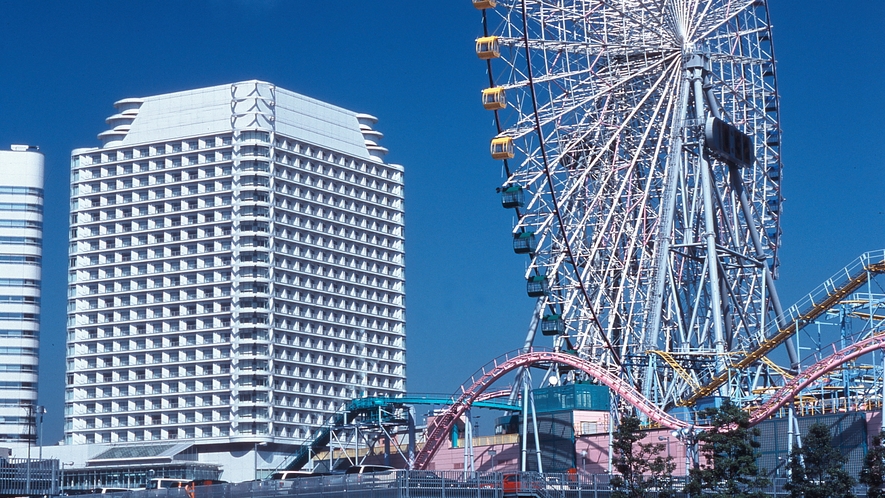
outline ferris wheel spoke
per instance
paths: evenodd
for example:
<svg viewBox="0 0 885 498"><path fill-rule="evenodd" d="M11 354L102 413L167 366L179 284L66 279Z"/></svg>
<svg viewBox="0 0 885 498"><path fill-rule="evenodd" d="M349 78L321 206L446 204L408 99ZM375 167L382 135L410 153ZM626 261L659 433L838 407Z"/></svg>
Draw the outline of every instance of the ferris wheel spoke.
<svg viewBox="0 0 885 498"><path fill-rule="evenodd" d="M656 95L654 91L662 85L667 85L671 84L673 79L678 77L678 67L674 61L667 71L662 72L653 85L637 103L633 110L627 115L622 118L615 129L611 131L606 142L600 146L600 150L608 150L631 123L631 119L641 111L643 105L652 97ZM587 178L590 173L604 156L598 154L583 170L579 172L575 182L573 182L573 186L581 185ZM581 143L589 133L572 138L572 144ZM566 196L573 195L574 191L570 190L565 192ZM569 152L569 147L566 147L563 153ZM637 149L636 154L640 151Z"/></svg>
<svg viewBox="0 0 885 498"><path fill-rule="evenodd" d="M715 0L706 3L704 10L698 17L696 22L689 28L688 35L688 40L705 40L724 25L742 13L753 4L754 0L745 0L741 1L733 0Z"/></svg>
<svg viewBox="0 0 885 498"><path fill-rule="evenodd" d="M562 118L576 112L593 108L592 104L606 96L617 92L632 81L649 73L653 73L665 63L669 63L667 70L661 72L670 72L677 62L674 55L668 59L662 59L635 73L626 75L611 83L605 88L584 96L571 94L561 99L553 99L539 106L539 118L542 128L558 129L551 125L558 125ZM520 138L535 132L533 115L526 115L514 124L514 130L506 134L515 139ZM510 88L517 88L528 85L527 80L518 84L513 84ZM582 113L582 120L594 115L591 113ZM579 87L584 86L580 82L575 86ZM561 154L566 154L570 150L564 150ZM593 131L592 127L589 132Z"/></svg>
<svg viewBox="0 0 885 498"><path fill-rule="evenodd" d="M542 325L549 318L563 321L553 332L567 334L579 355L618 370L631 382L641 382L649 398L672 407L718 373L728 353L753 347L762 339L758 326L768 320L766 267L775 269L780 232L780 164L777 88L765 0L498 0L498 7L487 12L500 15L501 25L489 34L499 37L501 52L492 81L508 97L505 107L497 112L501 143L510 143L513 156L504 185L526 194L512 233L515 238L530 232L536 242L526 274L529 287L540 277L546 284ZM708 144L704 135L709 116L718 116L749 139L755 157L738 168ZM685 365L680 375L673 363L646 361L622 364L619 358L639 357L652 348L670 355L668 360ZM732 383L738 393L748 388Z"/></svg>

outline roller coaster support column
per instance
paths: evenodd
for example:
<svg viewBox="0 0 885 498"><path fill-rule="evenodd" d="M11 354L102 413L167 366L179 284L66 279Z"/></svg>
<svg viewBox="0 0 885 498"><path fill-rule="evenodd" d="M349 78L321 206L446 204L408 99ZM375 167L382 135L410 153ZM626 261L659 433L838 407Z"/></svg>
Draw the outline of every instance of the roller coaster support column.
<svg viewBox="0 0 885 498"><path fill-rule="evenodd" d="M465 413L464 448L464 470L465 480L471 477L474 470L473 430L473 423L471 413L472 409L467 409Z"/></svg>
<svg viewBox="0 0 885 498"><path fill-rule="evenodd" d="M700 431L693 427L687 427L676 430L672 433L678 440L682 442L685 447L685 462L685 475L688 476L691 468L698 468L699 464L698 441L697 437Z"/></svg>
<svg viewBox="0 0 885 498"><path fill-rule="evenodd" d="M416 447L415 440L416 436L415 421L415 409L413 404L408 410L408 436L409 440L408 445L408 469L413 471L413 468L416 456Z"/></svg>
<svg viewBox="0 0 885 498"><path fill-rule="evenodd" d="M523 380L522 385L523 394L522 397L523 404L522 415L522 436L521 459L521 465L520 470L524 473L527 469L527 451L528 429L529 405L528 396L529 388L528 383ZM521 379L529 373L527 368L522 371Z"/></svg>
<svg viewBox="0 0 885 498"><path fill-rule="evenodd" d="M521 383L523 395L522 425L521 469L524 473L527 469L528 449L527 450L528 441L528 419L531 415L534 434L533 436L537 466L537 472L543 473L543 469L538 429L537 413L534 404L531 383L531 376L528 368L521 369L519 382Z"/></svg>
<svg viewBox="0 0 885 498"><path fill-rule="evenodd" d="M792 468L789 461L793 451L793 446L795 434L794 431L794 419L795 415L794 411L795 403L791 402L788 409L788 429L787 452L787 459L785 462L787 478L791 477L792 472Z"/></svg>
<svg viewBox="0 0 885 498"><path fill-rule="evenodd" d="M614 425L617 413L617 395L611 390L609 391L610 397L610 406L608 430L608 466L607 470L609 475L613 475L613 463L614 449L613 445Z"/></svg>

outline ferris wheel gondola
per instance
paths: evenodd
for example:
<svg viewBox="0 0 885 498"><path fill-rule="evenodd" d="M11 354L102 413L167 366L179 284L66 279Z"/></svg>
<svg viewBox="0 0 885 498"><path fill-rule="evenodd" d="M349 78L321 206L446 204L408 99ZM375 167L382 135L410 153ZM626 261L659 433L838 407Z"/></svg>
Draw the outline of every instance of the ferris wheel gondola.
<svg viewBox="0 0 885 498"><path fill-rule="evenodd" d="M527 295L541 300L534 322L538 331L556 337L556 345L609 368L630 381L659 406L675 406L726 368L730 353L752 350L765 341L766 325L781 313L775 289L780 242L781 178L779 103L767 3L763 0L630 0L608 1L554 0L473 0L483 15L484 34L476 40L476 54L488 64L489 86L480 94L483 107L495 113L497 133L490 143L490 156L505 163L501 205L515 210L517 220L512 232L514 251L530 258L525 275ZM733 395L746 388L738 380L722 388Z"/></svg>

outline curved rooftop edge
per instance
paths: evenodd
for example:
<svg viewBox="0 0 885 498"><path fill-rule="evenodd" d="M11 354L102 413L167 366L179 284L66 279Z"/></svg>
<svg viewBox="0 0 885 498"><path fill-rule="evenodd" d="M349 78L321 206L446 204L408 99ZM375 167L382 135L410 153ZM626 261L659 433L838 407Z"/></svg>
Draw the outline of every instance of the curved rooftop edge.
<svg viewBox="0 0 885 498"><path fill-rule="evenodd" d="M373 128L379 119L371 114L352 111L281 88L272 83L254 79L213 86L144 97L129 97L118 100L114 103L115 112L106 119L109 128L98 135L103 148L134 145L230 131L234 129L268 129L307 143L326 146L366 160L382 164L389 150L378 143L384 135Z"/></svg>

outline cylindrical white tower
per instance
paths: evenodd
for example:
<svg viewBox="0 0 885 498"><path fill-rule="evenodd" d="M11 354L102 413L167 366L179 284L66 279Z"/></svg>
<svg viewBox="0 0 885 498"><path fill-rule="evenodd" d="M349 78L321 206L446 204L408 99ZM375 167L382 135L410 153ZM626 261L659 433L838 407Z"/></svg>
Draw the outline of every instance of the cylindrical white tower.
<svg viewBox="0 0 885 498"><path fill-rule="evenodd" d="M24 145L13 145L9 151L0 151L0 439L7 441L36 441L35 421L37 396L42 240L43 213L44 157L37 147Z"/></svg>

